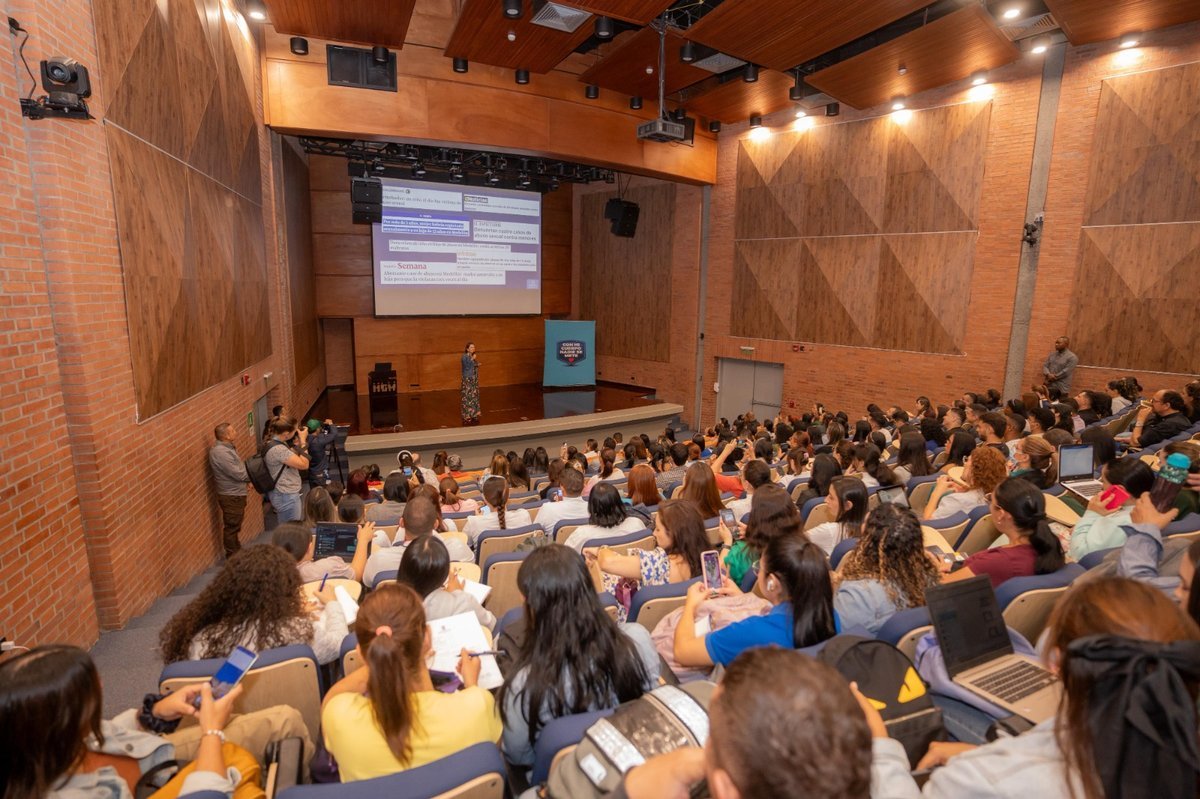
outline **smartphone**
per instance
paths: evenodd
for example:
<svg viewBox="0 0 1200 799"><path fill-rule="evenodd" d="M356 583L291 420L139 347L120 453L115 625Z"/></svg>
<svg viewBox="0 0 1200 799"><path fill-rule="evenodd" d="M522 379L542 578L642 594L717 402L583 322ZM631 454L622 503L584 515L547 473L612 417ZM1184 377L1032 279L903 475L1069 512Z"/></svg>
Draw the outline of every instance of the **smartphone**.
<svg viewBox="0 0 1200 799"><path fill-rule="evenodd" d="M728 508L722 508L719 512L719 516L720 520L735 538L739 537L740 531L739 527L736 522L734 512Z"/></svg>
<svg viewBox="0 0 1200 799"><path fill-rule="evenodd" d="M1106 509L1112 511L1120 507L1132 497L1125 488L1119 485L1112 485L1099 495Z"/></svg>
<svg viewBox="0 0 1200 799"><path fill-rule="evenodd" d="M218 699L224 696L237 685L257 660L257 653L240 646L235 648L210 681L213 698ZM199 708L201 699L199 693L194 699L192 703L194 707Z"/></svg>
<svg viewBox="0 0 1200 799"><path fill-rule="evenodd" d="M714 550L702 551L702 561L703 577L706 588L710 591L714 591L721 587L722 583L722 573L719 555L718 551Z"/></svg>

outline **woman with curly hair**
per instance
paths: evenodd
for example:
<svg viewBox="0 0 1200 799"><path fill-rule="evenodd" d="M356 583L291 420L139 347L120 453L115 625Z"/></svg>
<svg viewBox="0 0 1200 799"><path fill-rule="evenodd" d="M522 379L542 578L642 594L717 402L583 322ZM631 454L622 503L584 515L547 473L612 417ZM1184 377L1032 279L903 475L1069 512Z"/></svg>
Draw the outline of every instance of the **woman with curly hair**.
<svg viewBox="0 0 1200 799"><path fill-rule="evenodd" d="M891 616L901 610L925 605L925 590L940 583L940 573L925 553L920 521L910 508L896 504L881 504L868 515L857 546L845 556L840 566L841 583L834 597L834 607L844 629L862 625L874 635Z"/></svg>
<svg viewBox="0 0 1200 799"><path fill-rule="evenodd" d="M264 545L245 548L232 556L208 586L169 621L160 634L159 645L164 663L211 658L224 658L239 645L257 652L294 644L310 644L320 664L332 662L338 658L341 643L349 631L341 604L333 599L332 587L317 593L318 610L308 610L301 588L301 579L293 558L281 547Z"/></svg>
<svg viewBox="0 0 1200 799"><path fill-rule="evenodd" d="M941 475L937 480L925 510L924 519L931 520L946 518L957 512L968 513L975 508L987 505L987 496L1008 477L1007 468L1007 459L995 448L984 446L974 450L966 460L961 479L957 479L948 474Z"/></svg>

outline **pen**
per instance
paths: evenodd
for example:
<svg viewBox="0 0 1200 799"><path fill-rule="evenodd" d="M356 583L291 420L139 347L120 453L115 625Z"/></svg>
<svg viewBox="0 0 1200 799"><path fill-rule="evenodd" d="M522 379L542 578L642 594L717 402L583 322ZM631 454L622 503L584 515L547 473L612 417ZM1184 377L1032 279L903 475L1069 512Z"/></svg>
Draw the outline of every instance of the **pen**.
<svg viewBox="0 0 1200 799"><path fill-rule="evenodd" d="M502 652L495 650L488 650L484 651L474 652L470 652L467 654L471 657L479 657L491 655L492 656L497 656L502 654Z"/></svg>
<svg viewBox="0 0 1200 799"><path fill-rule="evenodd" d="M320 585L317 592L319 592L323 590L327 580L329 573L325 573L323 577Z"/></svg>

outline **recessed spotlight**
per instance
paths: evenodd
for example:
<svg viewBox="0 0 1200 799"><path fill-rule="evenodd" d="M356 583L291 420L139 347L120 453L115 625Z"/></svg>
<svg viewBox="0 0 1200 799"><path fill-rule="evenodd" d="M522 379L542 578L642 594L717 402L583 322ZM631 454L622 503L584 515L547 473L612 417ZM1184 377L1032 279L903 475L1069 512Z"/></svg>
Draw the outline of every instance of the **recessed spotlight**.
<svg viewBox="0 0 1200 799"><path fill-rule="evenodd" d="M303 56L309 53L308 41L304 37L294 36L290 38L290 50L293 54Z"/></svg>
<svg viewBox="0 0 1200 799"><path fill-rule="evenodd" d="M985 72L980 71L973 74L971 80L972 86L980 86L985 84L988 82L987 77Z"/></svg>
<svg viewBox="0 0 1200 799"><path fill-rule="evenodd" d="M530 80L529 71L526 69L517 69L515 72L515 82L520 85L524 85L528 84Z"/></svg>
<svg viewBox="0 0 1200 799"><path fill-rule="evenodd" d="M503 0L502 5L504 17L514 19L519 18L522 14L522 0Z"/></svg>
<svg viewBox="0 0 1200 799"><path fill-rule="evenodd" d="M902 97L898 97L893 100L891 107L892 111L903 111L906 107L904 99Z"/></svg>
<svg viewBox="0 0 1200 799"><path fill-rule="evenodd" d="M266 15L264 12L257 10L253 10L249 12L248 16L252 19L256 21L266 21Z"/></svg>
<svg viewBox="0 0 1200 799"><path fill-rule="evenodd" d="M1119 47L1122 49L1126 49L1136 47L1139 43L1137 35L1138 34L1130 33L1122 37L1119 43Z"/></svg>
<svg viewBox="0 0 1200 799"><path fill-rule="evenodd" d="M1007 20L1013 20L1020 16L1021 12L1021 8L1018 6L1012 6L1003 11L1002 17Z"/></svg>
<svg viewBox="0 0 1200 799"><path fill-rule="evenodd" d="M456 73L468 73L469 65L468 59L456 57L453 60L453 71Z"/></svg>
<svg viewBox="0 0 1200 799"><path fill-rule="evenodd" d="M758 128L762 126L762 115L752 115L749 119L749 125L751 129Z"/></svg>

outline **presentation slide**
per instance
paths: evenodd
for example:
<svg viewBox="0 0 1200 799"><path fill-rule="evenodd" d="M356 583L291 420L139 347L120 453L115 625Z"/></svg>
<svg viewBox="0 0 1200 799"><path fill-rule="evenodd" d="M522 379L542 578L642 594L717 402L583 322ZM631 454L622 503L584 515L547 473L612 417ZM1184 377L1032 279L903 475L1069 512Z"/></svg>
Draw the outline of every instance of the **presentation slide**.
<svg viewBox="0 0 1200 799"><path fill-rule="evenodd" d="M532 192L382 178L382 222L373 226L375 313L380 316L403 315L520 315L541 313L541 194Z"/></svg>

